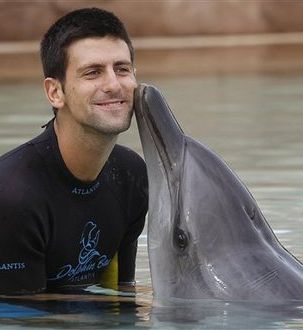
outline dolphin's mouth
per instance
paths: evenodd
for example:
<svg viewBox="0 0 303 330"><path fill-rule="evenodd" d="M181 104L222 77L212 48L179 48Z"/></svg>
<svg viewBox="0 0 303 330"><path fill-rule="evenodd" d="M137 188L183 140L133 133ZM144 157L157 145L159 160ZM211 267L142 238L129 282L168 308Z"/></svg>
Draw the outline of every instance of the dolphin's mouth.
<svg viewBox="0 0 303 330"><path fill-rule="evenodd" d="M142 84L139 88L140 88L140 92L139 99L141 103L141 106L136 106L135 108L139 113L138 115L142 117L142 119L145 123L145 124L149 131L151 137L159 155L163 162L164 165L165 163L168 167L172 166L166 145L163 139L155 120L153 113L150 108L149 104L146 101L148 89L147 85Z"/></svg>
<svg viewBox="0 0 303 330"><path fill-rule="evenodd" d="M178 227L180 210L179 209L180 202L179 200L180 196L179 191L183 168L185 145L185 137L183 132L160 91L156 88L152 86L141 84L136 91L135 96L135 111L144 154L147 161L148 172L153 174L155 166L162 167L164 176L162 177L167 183L169 189L171 206L174 216L174 225ZM159 162L155 161L155 154ZM181 239L181 235L175 235ZM150 178L153 180L156 178Z"/></svg>
<svg viewBox="0 0 303 330"><path fill-rule="evenodd" d="M140 84L135 93L135 109L138 125L144 125L148 130L151 140L145 144L154 144L165 169L168 171L176 171L177 164L182 164L182 159L185 140L184 138L184 134L169 107L161 93L155 87L143 84ZM143 152L145 148L145 146L143 142Z"/></svg>
<svg viewBox="0 0 303 330"><path fill-rule="evenodd" d="M183 167L184 162L185 138L184 134L178 123L161 93L154 87L141 84L136 91L135 98L135 110L144 153L147 161L147 165L149 174L155 172L155 166L162 166L163 170L163 178L167 183L170 196L170 203L172 221L173 235L172 245L179 251L185 251L189 241L189 236L180 226L180 219L182 211L180 209L181 202L180 199L180 183L182 179ZM151 155L152 151L157 156L158 162ZM157 179L153 174L151 180L159 179L159 172Z"/></svg>

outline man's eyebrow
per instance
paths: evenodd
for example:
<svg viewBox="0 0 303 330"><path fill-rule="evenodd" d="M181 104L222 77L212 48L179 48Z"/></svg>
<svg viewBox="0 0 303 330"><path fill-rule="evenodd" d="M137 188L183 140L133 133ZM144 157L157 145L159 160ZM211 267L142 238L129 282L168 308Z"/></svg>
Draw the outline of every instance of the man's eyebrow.
<svg viewBox="0 0 303 330"><path fill-rule="evenodd" d="M105 66L105 65L98 63L90 63L86 64L82 66L80 66L77 70L78 73L80 73L88 69L104 68Z"/></svg>
<svg viewBox="0 0 303 330"><path fill-rule="evenodd" d="M100 69L105 68L106 65L105 64L95 63L87 63L89 64L85 64L77 69L77 72L80 73L88 69ZM133 66L132 62L127 60L119 60L115 62L114 61L113 66L125 65L131 66Z"/></svg>
<svg viewBox="0 0 303 330"><path fill-rule="evenodd" d="M125 60L120 60L115 62L114 61L114 66L121 65L128 65L132 66L133 65L131 61Z"/></svg>

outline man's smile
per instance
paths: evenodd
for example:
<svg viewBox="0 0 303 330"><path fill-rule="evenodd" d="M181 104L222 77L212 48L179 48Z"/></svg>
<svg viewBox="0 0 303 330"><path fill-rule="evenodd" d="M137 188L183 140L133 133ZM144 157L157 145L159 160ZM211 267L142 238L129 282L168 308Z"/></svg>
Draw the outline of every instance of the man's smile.
<svg viewBox="0 0 303 330"><path fill-rule="evenodd" d="M122 108L120 107L126 104L126 100L122 99L112 99L110 100L94 102L93 104L96 106L105 110L118 110Z"/></svg>

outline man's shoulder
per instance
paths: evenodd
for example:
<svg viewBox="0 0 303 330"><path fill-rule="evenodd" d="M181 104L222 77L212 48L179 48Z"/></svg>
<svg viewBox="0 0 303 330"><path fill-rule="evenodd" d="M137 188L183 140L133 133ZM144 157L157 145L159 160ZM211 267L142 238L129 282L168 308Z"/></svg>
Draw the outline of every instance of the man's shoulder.
<svg viewBox="0 0 303 330"><path fill-rule="evenodd" d="M39 180L38 169L44 167L44 164L40 154L37 150L36 145L42 142L41 137L39 136L15 148L0 156L0 195L2 199L4 195L7 197L17 195L21 190L25 199L25 192L35 191L37 186L39 186Z"/></svg>
<svg viewBox="0 0 303 330"><path fill-rule="evenodd" d="M0 178L7 177L8 173L14 173L15 175L21 170L29 169L31 164L38 156L37 152L35 148L35 142L34 144L35 139L32 140L21 145L7 152L0 157Z"/></svg>
<svg viewBox="0 0 303 330"><path fill-rule="evenodd" d="M12 176L17 176L23 172L28 168L33 156L32 157L33 150L32 146L26 143L11 150L4 154L0 158L0 185L5 181L10 181L12 178Z"/></svg>
<svg viewBox="0 0 303 330"><path fill-rule="evenodd" d="M8 151L0 156L0 169L3 169L7 167L11 167L15 165L24 165L24 166L34 158L38 156L36 145L37 146L44 143L49 139L49 135L45 131L40 134L19 146L13 149Z"/></svg>

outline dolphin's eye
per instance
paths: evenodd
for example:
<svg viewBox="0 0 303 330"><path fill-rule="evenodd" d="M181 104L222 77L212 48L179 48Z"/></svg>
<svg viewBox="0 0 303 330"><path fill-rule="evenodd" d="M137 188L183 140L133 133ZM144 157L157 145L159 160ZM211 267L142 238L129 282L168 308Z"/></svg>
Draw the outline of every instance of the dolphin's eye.
<svg viewBox="0 0 303 330"><path fill-rule="evenodd" d="M178 248L183 251L188 245L188 238L185 232L179 228L178 227L175 231L175 242Z"/></svg>

